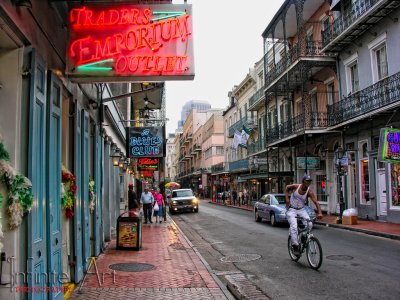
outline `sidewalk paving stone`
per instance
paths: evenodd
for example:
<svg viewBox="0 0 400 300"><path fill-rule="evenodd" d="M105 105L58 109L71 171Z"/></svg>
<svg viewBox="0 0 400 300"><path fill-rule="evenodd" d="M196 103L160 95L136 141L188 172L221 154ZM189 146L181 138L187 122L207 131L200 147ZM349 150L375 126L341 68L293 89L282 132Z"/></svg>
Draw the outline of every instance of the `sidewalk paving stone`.
<svg viewBox="0 0 400 300"><path fill-rule="evenodd" d="M76 287L69 299L170 299L227 299L227 297L202 262L200 258L187 242L173 221L169 220L160 224L147 224L142 226L142 249L138 251L116 250L116 241L112 239L106 251L97 258L96 262L98 277L94 266L91 267L83 282ZM113 271L108 266L121 263L136 263L149 264L155 266L151 270L138 272ZM99 278L101 283L99 287Z"/></svg>

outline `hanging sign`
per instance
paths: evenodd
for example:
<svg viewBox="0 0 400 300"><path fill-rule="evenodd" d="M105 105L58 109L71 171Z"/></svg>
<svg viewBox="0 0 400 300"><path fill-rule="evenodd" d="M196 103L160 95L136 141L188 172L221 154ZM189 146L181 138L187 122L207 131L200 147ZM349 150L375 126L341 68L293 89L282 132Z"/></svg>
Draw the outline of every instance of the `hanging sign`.
<svg viewBox="0 0 400 300"><path fill-rule="evenodd" d="M125 4L92 4L71 9L69 15L69 25L70 31L67 52L67 74L74 82L86 82L145 81L154 81L194 79L194 71L192 21L192 10L190 4L139 5Z"/></svg>
<svg viewBox="0 0 400 300"><path fill-rule="evenodd" d="M158 170L158 158L154 158L142 157L144 158L139 158L137 162L137 167L139 170L148 171L154 171Z"/></svg>
<svg viewBox="0 0 400 300"><path fill-rule="evenodd" d="M128 137L127 143L129 151L129 158L150 157L163 157L165 152L164 148L165 136L164 127L129 127L127 133L128 131Z"/></svg>
<svg viewBox="0 0 400 300"><path fill-rule="evenodd" d="M320 158L318 157L297 157L297 161L296 159L297 165L297 169L320 169Z"/></svg>
<svg viewBox="0 0 400 300"><path fill-rule="evenodd" d="M380 135L378 153L378 161L381 161L395 163L400 163L400 129L386 128L382 128L380 131Z"/></svg>

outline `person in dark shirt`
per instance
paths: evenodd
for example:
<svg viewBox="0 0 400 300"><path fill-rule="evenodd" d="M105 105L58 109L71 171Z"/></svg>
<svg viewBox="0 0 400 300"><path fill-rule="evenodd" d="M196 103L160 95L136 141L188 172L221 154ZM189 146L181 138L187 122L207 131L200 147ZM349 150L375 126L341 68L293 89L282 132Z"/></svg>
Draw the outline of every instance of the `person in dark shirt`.
<svg viewBox="0 0 400 300"><path fill-rule="evenodd" d="M129 184L128 189L128 210L130 211L135 210L139 208L139 205L136 193L135 192L133 189L133 184Z"/></svg>

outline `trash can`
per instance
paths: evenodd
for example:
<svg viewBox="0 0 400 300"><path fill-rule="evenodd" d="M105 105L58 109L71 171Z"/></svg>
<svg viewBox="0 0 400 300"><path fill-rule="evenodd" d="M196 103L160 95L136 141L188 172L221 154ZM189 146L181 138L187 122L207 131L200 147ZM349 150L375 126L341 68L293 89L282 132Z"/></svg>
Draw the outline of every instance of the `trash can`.
<svg viewBox="0 0 400 300"><path fill-rule="evenodd" d="M142 222L139 213L131 213L125 212L119 216L117 220L117 250L140 250L142 243Z"/></svg>

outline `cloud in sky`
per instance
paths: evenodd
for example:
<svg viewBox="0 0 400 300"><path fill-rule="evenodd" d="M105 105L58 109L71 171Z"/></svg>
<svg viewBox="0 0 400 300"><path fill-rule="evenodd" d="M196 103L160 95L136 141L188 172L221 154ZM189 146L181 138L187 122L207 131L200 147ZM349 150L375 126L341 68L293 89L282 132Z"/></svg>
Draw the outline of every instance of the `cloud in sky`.
<svg viewBox="0 0 400 300"><path fill-rule="evenodd" d="M182 107L188 100L207 100L213 108L225 108L228 104L228 92L243 80L248 72L263 55L263 40L261 35L282 4L284 0L250 0L246 2L226 0L188 0L187 4L192 4L193 18L193 28L195 71L195 79L191 81L166 81L166 114L168 119L167 126L167 133L172 133L176 130ZM183 1L172 0L174 4L182 4Z"/></svg>

